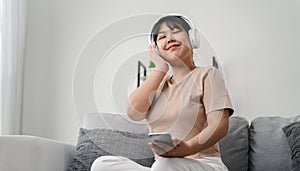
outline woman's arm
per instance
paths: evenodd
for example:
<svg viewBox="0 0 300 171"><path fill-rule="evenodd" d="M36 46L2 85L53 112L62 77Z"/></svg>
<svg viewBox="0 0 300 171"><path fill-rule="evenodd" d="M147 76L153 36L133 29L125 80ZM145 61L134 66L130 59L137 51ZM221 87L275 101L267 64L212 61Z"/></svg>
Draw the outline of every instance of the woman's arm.
<svg viewBox="0 0 300 171"><path fill-rule="evenodd" d="M161 152L157 151L153 145L149 144L152 148L154 152L161 156L166 157L183 157L195 154L212 146L216 143L227 134L228 129L229 125L229 111L227 110L218 110L212 112L207 115L207 122L208 124L206 128L204 129L197 135L188 141L186 142L183 141L179 143L176 147L165 153L161 154ZM174 140L174 144L175 142L179 140Z"/></svg>
<svg viewBox="0 0 300 171"><path fill-rule="evenodd" d="M154 70L147 78L144 83L133 92L130 96L128 100L127 113L129 117L133 120L141 120L145 118L146 114L150 107L151 103L152 100L155 94L155 92L158 88L166 73L162 72L158 70Z"/></svg>
<svg viewBox="0 0 300 171"><path fill-rule="evenodd" d="M154 48L151 44L148 50L151 59L154 63L156 67L153 72L149 75L143 84L134 91L130 96L128 100L127 111L128 116L133 120L141 120L145 118L146 114L150 107L151 103L156 91L158 88L161 82L164 78L169 69L168 65L164 59L156 53Z"/></svg>
<svg viewBox="0 0 300 171"><path fill-rule="evenodd" d="M220 139L224 137L227 133L229 125L229 111L227 110L219 110L211 112L207 116L207 127L196 136L187 142L187 144L190 148L191 150L190 154L194 154L212 146L217 143Z"/></svg>

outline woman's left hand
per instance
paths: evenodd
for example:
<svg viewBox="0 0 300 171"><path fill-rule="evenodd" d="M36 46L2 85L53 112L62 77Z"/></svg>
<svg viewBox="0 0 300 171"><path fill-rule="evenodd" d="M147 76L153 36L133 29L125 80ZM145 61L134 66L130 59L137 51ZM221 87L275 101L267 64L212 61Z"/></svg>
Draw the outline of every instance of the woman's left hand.
<svg viewBox="0 0 300 171"><path fill-rule="evenodd" d="M148 144L151 148L153 152L159 156L164 157L184 157L192 154L191 151L192 151L190 146L186 142L178 140L179 139L173 138L174 147L173 148L165 144L156 142L156 143L149 142Z"/></svg>

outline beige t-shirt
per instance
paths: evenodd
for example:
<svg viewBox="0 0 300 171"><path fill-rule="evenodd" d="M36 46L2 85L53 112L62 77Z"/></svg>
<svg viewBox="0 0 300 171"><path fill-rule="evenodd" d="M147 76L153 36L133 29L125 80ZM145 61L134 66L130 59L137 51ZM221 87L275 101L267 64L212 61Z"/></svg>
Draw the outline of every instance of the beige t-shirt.
<svg viewBox="0 0 300 171"><path fill-rule="evenodd" d="M207 115L213 111L223 109L230 109L230 116L233 112L233 110L223 77L217 69L210 67L197 67L190 72L179 82L171 84L171 76L166 76L161 83L155 96L152 102L146 118L151 132L168 132L174 137L181 140L187 141L189 140L198 134L206 127ZM207 156L220 156L219 144L217 143L209 148L189 157L197 158Z"/></svg>

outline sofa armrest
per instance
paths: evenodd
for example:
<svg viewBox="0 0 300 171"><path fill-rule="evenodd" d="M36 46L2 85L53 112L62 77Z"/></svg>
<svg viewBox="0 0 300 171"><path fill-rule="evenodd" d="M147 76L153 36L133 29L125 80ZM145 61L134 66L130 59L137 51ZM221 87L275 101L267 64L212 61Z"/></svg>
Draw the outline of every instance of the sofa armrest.
<svg viewBox="0 0 300 171"><path fill-rule="evenodd" d="M20 135L9 135L7 136L0 136L0 170L29 171L65 171L68 167L75 153L75 146L70 144L39 137Z"/></svg>

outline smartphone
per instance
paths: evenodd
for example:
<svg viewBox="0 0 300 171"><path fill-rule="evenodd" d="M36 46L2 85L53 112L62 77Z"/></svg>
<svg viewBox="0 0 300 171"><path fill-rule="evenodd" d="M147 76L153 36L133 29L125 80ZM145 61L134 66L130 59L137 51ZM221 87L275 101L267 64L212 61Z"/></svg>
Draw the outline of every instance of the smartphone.
<svg viewBox="0 0 300 171"><path fill-rule="evenodd" d="M174 145L171 135L168 133L162 132L164 133L149 133L148 136L150 141L152 142L156 142L163 143L171 147L174 147Z"/></svg>

